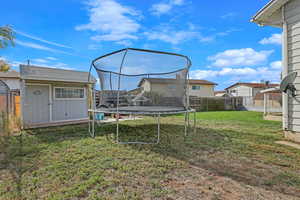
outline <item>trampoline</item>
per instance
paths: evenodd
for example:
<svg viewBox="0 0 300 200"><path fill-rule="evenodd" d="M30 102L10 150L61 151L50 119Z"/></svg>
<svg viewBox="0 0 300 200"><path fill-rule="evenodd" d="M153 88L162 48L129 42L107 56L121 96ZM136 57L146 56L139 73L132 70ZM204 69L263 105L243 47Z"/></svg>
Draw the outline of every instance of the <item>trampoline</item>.
<svg viewBox="0 0 300 200"><path fill-rule="evenodd" d="M90 69L90 74L93 67L99 76L100 89L97 93L97 105L94 94L93 104L89 112L90 119L89 122L89 132L92 137L95 137L95 117L96 113L112 114L116 114L116 142L124 144L140 144L159 143L160 139L160 119L161 115L168 115L181 113L185 114L184 127L184 133L186 137L188 133L189 121L189 114L194 112L194 128L196 123L195 110L191 109L189 105L188 84L188 74L191 63L190 59L186 56L179 54L150 50L130 48L126 48L104 55L93 60ZM157 121L157 134L155 142L132 141L120 141L119 120L119 115L146 115L156 117Z"/></svg>

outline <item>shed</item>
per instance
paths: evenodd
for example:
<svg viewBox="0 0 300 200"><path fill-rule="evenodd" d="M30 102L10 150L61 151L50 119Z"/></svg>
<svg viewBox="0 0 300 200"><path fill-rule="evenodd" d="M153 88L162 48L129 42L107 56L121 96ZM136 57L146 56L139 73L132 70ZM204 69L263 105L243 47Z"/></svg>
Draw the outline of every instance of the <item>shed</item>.
<svg viewBox="0 0 300 200"><path fill-rule="evenodd" d="M256 102L260 102L263 104L264 108L264 116L265 116L271 113L280 113L283 111L281 110L282 104L282 94L278 87L274 88L269 88L261 91L255 96L255 100Z"/></svg>
<svg viewBox="0 0 300 200"><path fill-rule="evenodd" d="M87 72L40 67L38 66L20 65L21 93L22 123L24 128L31 128L74 123L85 122L88 120L88 108L92 92L91 87L95 84L96 80L92 76L89 80L89 73Z"/></svg>
<svg viewBox="0 0 300 200"><path fill-rule="evenodd" d="M289 73L297 71L299 75L300 65L300 0L272 0L260 10L258 12L252 19L252 21L260 25L265 26L265 25L282 28L283 29L282 36L282 48L283 62L282 77L285 77ZM294 98L287 95L283 93L283 128L285 132L285 136L290 139L300 142L300 101L299 97ZM300 83L300 79L298 76L294 83L299 95Z"/></svg>

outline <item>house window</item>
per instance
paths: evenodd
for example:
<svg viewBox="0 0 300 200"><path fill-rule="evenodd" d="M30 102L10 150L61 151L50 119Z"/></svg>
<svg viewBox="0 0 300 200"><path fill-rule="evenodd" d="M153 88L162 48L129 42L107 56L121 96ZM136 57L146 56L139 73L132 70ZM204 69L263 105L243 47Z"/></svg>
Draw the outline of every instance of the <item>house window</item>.
<svg viewBox="0 0 300 200"><path fill-rule="evenodd" d="M231 93L236 93L236 90L231 90Z"/></svg>
<svg viewBox="0 0 300 200"><path fill-rule="evenodd" d="M59 87L55 88L55 98L58 99L84 99L85 97L85 95L84 88L74 88L60 87L62 88Z"/></svg>
<svg viewBox="0 0 300 200"><path fill-rule="evenodd" d="M201 86L197 85L192 85L192 90L200 90L201 88Z"/></svg>

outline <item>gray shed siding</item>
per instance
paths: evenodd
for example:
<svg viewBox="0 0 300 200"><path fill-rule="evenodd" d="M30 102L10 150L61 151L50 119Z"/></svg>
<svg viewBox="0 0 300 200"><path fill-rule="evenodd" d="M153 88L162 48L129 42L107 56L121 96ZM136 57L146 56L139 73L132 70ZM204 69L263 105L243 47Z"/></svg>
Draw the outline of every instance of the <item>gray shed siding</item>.
<svg viewBox="0 0 300 200"><path fill-rule="evenodd" d="M288 66L288 73L294 72L294 71L298 72L298 76L295 81L296 88L298 89L297 93L300 94L299 90L300 86L300 0L293 0L288 2L285 6L284 11L285 18L287 25L287 44L283 44L287 46ZM292 98L288 96L288 118L287 122L288 122L287 126L288 130L300 132L300 101Z"/></svg>
<svg viewBox="0 0 300 200"><path fill-rule="evenodd" d="M31 127L32 125L53 123L58 122L88 119L88 88L86 84L72 83L74 84L66 83L62 83L46 82L38 83L35 81L28 81L26 85L24 93L24 103L23 122L26 127ZM63 99L61 100L55 99L55 87L73 88L85 88L85 99ZM38 90L42 91L42 95L34 95L34 92Z"/></svg>
<svg viewBox="0 0 300 200"><path fill-rule="evenodd" d="M87 112L88 108L87 97L87 88L83 86L76 86L76 88L85 88L85 98L81 100L76 99L72 100L61 100L55 99L55 87L65 87L67 86L60 85L54 84L56 85L52 85L52 99L53 97L52 104L52 121L56 121L80 119L84 119L88 117L88 113Z"/></svg>

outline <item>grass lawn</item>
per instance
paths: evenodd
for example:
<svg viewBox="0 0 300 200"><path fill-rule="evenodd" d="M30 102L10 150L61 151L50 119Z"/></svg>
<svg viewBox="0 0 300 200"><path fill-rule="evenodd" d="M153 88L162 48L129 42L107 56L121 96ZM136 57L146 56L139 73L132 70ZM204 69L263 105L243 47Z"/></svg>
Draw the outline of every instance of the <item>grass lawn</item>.
<svg viewBox="0 0 300 200"><path fill-rule="evenodd" d="M263 121L261 113L253 112L230 112L209 112L197 113L197 129L184 139L183 132L183 116L162 117L162 126L161 143L157 145L119 145L114 143L113 136L115 125L109 124L103 127L98 127L96 139L90 138L87 132L87 125L76 125L52 128L29 130L23 136L21 152L13 156L9 169L0 169L0 199L16 199L18 194L16 190L17 186L21 187L23 199L169 199L300 199L300 150L273 143L278 140L283 140L280 122L270 121ZM137 137L146 140L157 130L152 118L145 118L141 120L123 122L120 128L123 140ZM14 162L21 157L23 162Z"/></svg>

